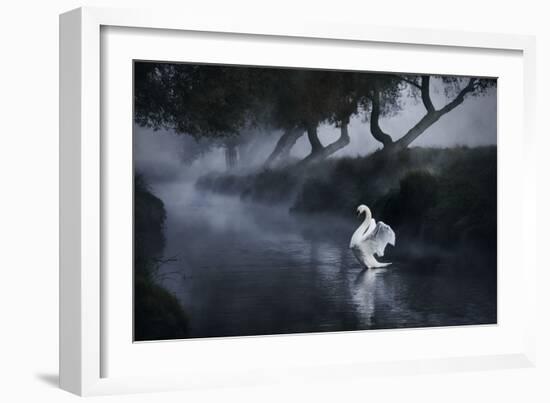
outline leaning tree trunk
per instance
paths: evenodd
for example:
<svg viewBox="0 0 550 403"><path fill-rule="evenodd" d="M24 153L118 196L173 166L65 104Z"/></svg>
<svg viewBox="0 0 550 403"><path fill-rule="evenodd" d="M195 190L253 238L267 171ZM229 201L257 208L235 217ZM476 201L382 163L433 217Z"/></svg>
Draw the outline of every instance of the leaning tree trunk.
<svg viewBox="0 0 550 403"><path fill-rule="evenodd" d="M393 143L391 136L387 134L381 129L379 125L380 111L380 92L376 89L372 97L372 107L370 119L370 130L372 135L375 139L383 144L383 147L387 147Z"/></svg>
<svg viewBox="0 0 550 403"><path fill-rule="evenodd" d="M308 138L311 148L311 155L314 155L321 152L324 148L318 137L317 126L317 124L309 124L307 127L307 134Z"/></svg>
<svg viewBox="0 0 550 403"><path fill-rule="evenodd" d="M349 118L347 118L341 123L340 130L340 135L338 139L332 143L326 146L321 146L321 148L314 149L312 148L312 152L304 159L298 165L304 165L325 159L346 146L350 143L350 139L348 130ZM316 135L316 129L315 132Z"/></svg>
<svg viewBox="0 0 550 403"><path fill-rule="evenodd" d="M422 80L422 85L421 89L423 102L427 110L427 111L423 118L401 138L393 144L391 148L398 151L406 148L416 139L443 116L462 104L467 94L475 90L475 79L470 79L468 85L460 91L456 98L441 109L437 110L434 108L429 95L429 76L424 76Z"/></svg>
<svg viewBox="0 0 550 403"><path fill-rule="evenodd" d="M422 76L420 84L408 81L411 85L415 85L421 92L422 101L426 109L426 114L403 136L398 140L394 142L389 135L383 132L379 126L380 108L380 92L376 90L372 97L372 108L370 120L371 124L371 132L372 136L383 144L383 152L388 153L400 151L407 148L408 146L444 115L453 110L463 102L467 94L473 92L476 88L476 80L472 77L467 84L452 101L437 111L432 102L429 91L430 85L430 76Z"/></svg>
<svg viewBox="0 0 550 403"><path fill-rule="evenodd" d="M278 164L283 163L287 160L290 154L290 151L297 141L304 133L304 129L300 128L295 128L284 131L284 133L279 139L274 149L267 159L264 164L265 167L272 167Z"/></svg>

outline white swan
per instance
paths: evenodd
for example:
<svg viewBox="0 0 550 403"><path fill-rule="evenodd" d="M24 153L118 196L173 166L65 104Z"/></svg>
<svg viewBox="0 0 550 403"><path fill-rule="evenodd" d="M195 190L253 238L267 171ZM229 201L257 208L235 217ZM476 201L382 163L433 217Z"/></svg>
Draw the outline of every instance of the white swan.
<svg viewBox="0 0 550 403"><path fill-rule="evenodd" d="M387 244L395 245L395 234L391 227L381 221L377 223L372 217L370 209L365 205L360 205L357 209L358 216L365 212L365 218L363 222L357 229L352 236L349 247L353 252L358 261L367 268L373 268L386 267L392 263L382 263L377 261L374 255L383 256Z"/></svg>

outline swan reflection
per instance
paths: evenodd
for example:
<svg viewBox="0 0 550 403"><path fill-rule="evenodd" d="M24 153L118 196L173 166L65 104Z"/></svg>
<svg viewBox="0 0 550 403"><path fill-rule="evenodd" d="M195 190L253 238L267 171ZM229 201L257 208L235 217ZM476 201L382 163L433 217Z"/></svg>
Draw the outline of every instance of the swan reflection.
<svg viewBox="0 0 550 403"><path fill-rule="evenodd" d="M382 276L387 270L382 268L380 269L364 269L360 272L358 274L351 285L351 295L355 305L357 314L359 318L360 327L371 327L373 324L373 320L376 308L376 300L378 296L377 288L377 284Z"/></svg>

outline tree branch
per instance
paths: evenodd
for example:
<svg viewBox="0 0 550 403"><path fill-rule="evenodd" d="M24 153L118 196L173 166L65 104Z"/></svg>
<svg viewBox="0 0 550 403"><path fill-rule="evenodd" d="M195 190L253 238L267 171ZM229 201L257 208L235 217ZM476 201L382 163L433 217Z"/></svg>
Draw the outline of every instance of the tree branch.
<svg viewBox="0 0 550 403"><path fill-rule="evenodd" d="M400 79L405 82L419 89L422 87L416 82L416 81L408 79L404 76L399 76Z"/></svg>
<svg viewBox="0 0 550 403"><path fill-rule="evenodd" d="M404 149L409 145L429 127L439 120L440 117L451 111L463 102L466 95L476 89L476 79L471 78L467 86L461 90L454 100L449 103L439 110L432 109L427 111L427 113L418 121L416 125L409 130L404 136L394 143L395 147L392 148L395 150Z"/></svg>
<svg viewBox="0 0 550 403"><path fill-rule="evenodd" d="M430 96L430 76L426 75L423 75L421 81L421 93L422 101L428 113L434 112L436 110L435 109Z"/></svg>
<svg viewBox="0 0 550 403"><path fill-rule="evenodd" d="M439 112L442 114L449 112L464 101L465 96L469 93L474 91L476 88L476 78L470 78L467 86L461 90L454 100L449 103L442 108Z"/></svg>

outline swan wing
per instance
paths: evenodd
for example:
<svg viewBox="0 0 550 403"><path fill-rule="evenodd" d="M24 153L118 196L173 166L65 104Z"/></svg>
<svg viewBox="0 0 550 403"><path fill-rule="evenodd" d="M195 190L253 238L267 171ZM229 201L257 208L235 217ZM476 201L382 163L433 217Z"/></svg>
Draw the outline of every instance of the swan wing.
<svg viewBox="0 0 550 403"><path fill-rule="evenodd" d="M371 253L375 253L379 256L384 256L384 251L388 243L395 246L395 234L389 225L382 222L378 222L372 232L367 231L363 239L365 245L367 250L371 251Z"/></svg>

